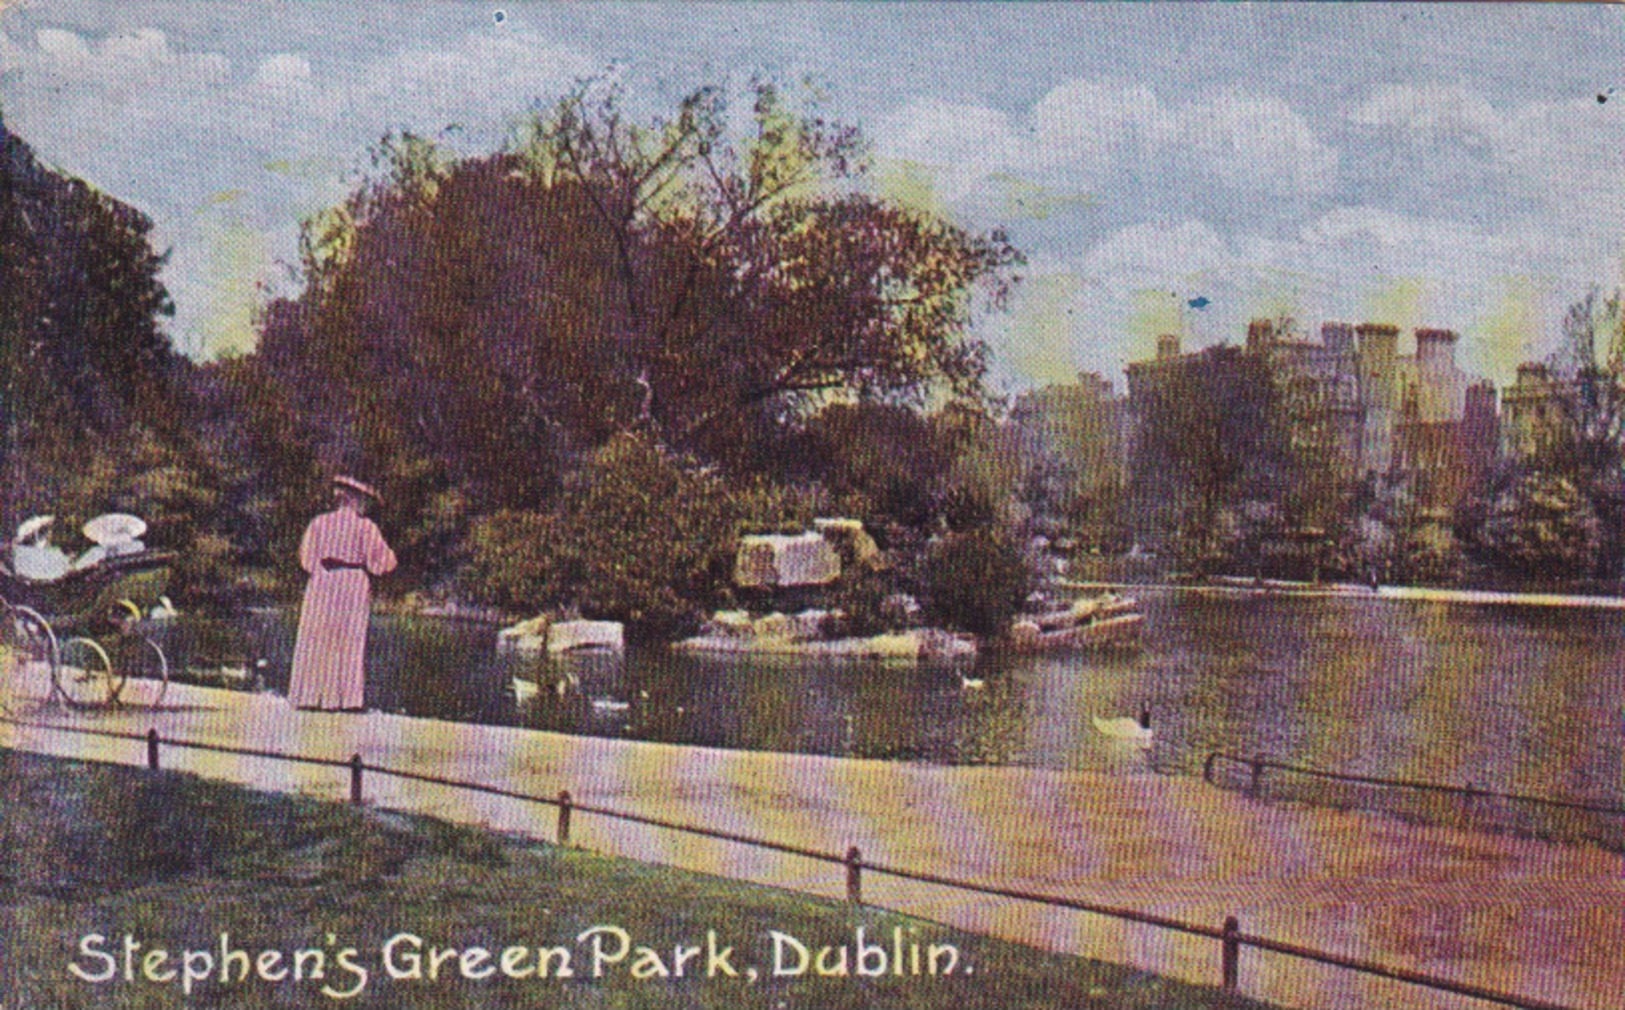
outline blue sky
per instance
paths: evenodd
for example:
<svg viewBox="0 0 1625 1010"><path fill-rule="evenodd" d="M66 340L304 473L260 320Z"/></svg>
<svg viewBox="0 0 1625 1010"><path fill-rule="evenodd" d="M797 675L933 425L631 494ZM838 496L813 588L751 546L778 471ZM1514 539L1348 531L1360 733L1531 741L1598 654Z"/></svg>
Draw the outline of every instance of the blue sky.
<svg viewBox="0 0 1625 1010"><path fill-rule="evenodd" d="M895 198L938 209L972 228L1006 227L1031 260L1014 311L983 324L1008 388L1066 379L1079 369L1102 370L1120 384L1123 363L1149 354L1156 331L1184 327L1189 345L1240 339L1247 317L1287 313L1310 325L1329 318L1454 327L1465 334L1459 354L1468 367L1506 382L1518 360L1550 350L1563 309L1593 285L1620 285L1625 228L1625 9L1577 5L735 4L327 3L120 3L11 0L0 14L0 112L44 159L147 211L170 258L164 277L179 307L170 331L178 347L201 357L251 347L253 310L267 290L290 293L299 219L339 200L366 166L366 147L389 129L412 129L469 152L491 149L518 115L582 77L612 68L643 106L655 109L697 82L742 82L757 71L819 84L828 113L862 127L875 152L874 184Z"/></svg>

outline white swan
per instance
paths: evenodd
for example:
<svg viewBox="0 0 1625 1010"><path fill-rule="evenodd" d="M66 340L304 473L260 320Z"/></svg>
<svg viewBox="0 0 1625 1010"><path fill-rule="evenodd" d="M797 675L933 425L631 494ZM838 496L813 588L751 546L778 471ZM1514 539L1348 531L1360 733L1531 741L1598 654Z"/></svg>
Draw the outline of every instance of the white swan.
<svg viewBox="0 0 1625 1010"><path fill-rule="evenodd" d="M1154 738L1149 707L1142 707L1139 718L1135 719L1130 717L1102 718L1098 716L1091 717L1095 729L1104 736L1146 750L1151 748Z"/></svg>

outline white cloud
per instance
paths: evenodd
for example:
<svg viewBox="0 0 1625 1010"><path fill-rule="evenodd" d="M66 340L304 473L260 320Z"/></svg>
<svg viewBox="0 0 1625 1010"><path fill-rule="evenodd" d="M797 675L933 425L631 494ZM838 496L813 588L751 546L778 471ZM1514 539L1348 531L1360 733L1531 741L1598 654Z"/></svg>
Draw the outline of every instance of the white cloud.
<svg viewBox="0 0 1625 1010"><path fill-rule="evenodd" d="M501 122L524 111L536 99L554 96L573 82L600 69L600 65L579 52L531 32L487 32L464 36L453 48L400 50L335 82L323 110L334 117L353 117L361 110L369 120L414 124L417 129L441 128L448 121L462 121L466 128L480 121Z"/></svg>
<svg viewBox="0 0 1625 1010"><path fill-rule="evenodd" d="M1003 171L1037 179L1068 177L1099 186L1115 171L1178 171L1210 183L1251 192L1323 194L1335 182L1338 154L1318 138L1305 119L1279 98L1232 91L1177 107L1166 106L1148 86L1112 80L1074 79L1049 90L1025 116L1017 117L987 107L916 97L885 118L879 131L882 155L936 167L945 181L943 195L951 202L962 198L989 177Z"/></svg>
<svg viewBox="0 0 1625 1010"><path fill-rule="evenodd" d="M35 33L35 49L13 44L6 47L8 66L64 81L108 88L119 94L149 88L170 91L200 85L224 84L230 63L218 53L179 53L172 49L164 32L146 28L91 40L68 30L44 28Z"/></svg>
<svg viewBox="0 0 1625 1010"><path fill-rule="evenodd" d="M133 32L110 36L101 43L101 53L107 59L128 64L149 64L155 66L166 66L176 62L175 54L171 53L165 33L154 29L143 29Z"/></svg>
<svg viewBox="0 0 1625 1010"><path fill-rule="evenodd" d="M1174 142L1178 132L1178 122L1147 86L1121 82L1076 79L1050 90L1034 107L1030 120L1050 159L1076 163L1093 175L1107 169L1114 152L1134 143L1146 149L1157 149Z"/></svg>
<svg viewBox="0 0 1625 1010"><path fill-rule="evenodd" d="M1234 258L1225 242L1211 226L1201 221L1184 221L1169 225L1146 223L1121 229L1087 252L1081 260L1085 274L1109 283L1127 282L1142 287L1181 286L1192 280L1226 270L1233 265Z"/></svg>
<svg viewBox="0 0 1625 1010"><path fill-rule="evenodd" d="M934 99L915 99L890 114L882 122L877 132L881 153L886 158L931 166L935 171L935 183L942 197L951 202L966 198L977 185L992 175L1028 168L1042 160L1029 136L1024 136L1005 113L981 106L949 103Z"/></svg>
<svg viewBox="0 0 1625 1010"><path fill-rule="evenodd" d="M51 57L65 64L75 64L88 61L92 58L90 50L84 39L72 32L53 29L41 29L36 37L40 50Z"/></svg>
<svg viewBox="0 0 1625 1010"><path fill-rule="evenodd" d="M1567 303L1582 291L1568 291L1540 265L1552 262L1551 243L1539 229L1517 225L1490 231L1447 219L1407 215L1371 205L1332 209L1304 222L1297 232L1279 237L1245 230L1233 234L1200 219L1128 225L1068 257L1036 257L1026 272L1032 282L1019 295L1013 323L993 330L999 361L1015 384L1053 378L1054 367L1041 371L1029 362L1034 334L1021 326L1037 304L1057 302L1057 284L1073 292L1066 302L1070 338L1044 337L1045 354L1068 365L1116 375L1126 363L1150 354L1154 333L1184 331L1188 347L1240 340L1253 316L1287 314L1311 331L1322 319L1381 320L1404 326L1440 325L1461 331L1463 365L1504 383L1519 360L1545 352L1547 336ZM1522 293L1519 334L1506 333L1509 291ZM1203 311L1187 306L1198 295L1210 300Z"/></svg>
<svg viewBox="0 0 1625 1010"><path fill-rule="evenodd" d="M1416 84L1389 84L1378 89L1349 116L1357 124L1402 130L1416 140L1435 140L1444 135L1474 140L1498 142L1505 137L1506 124L1487 99L1462 85Z"/></svg>
<svg viewBox="0 0 1625 1010"><path fill-rule="evenodd" d="M273 89L288 89L311 83L312 69L308 60L303 55L288 53L272 55L260 62L256 72L253 83Z"/></svg>
<svg viewBox="0 0 1625 1010"><path fill-rule="evenodd" d="M1207 171L1233 188L1284 193L1324 193L1332 187L1338 165L1337 152L1319 140L1305 119L1279 98L1231 91L1179 109L1177 135L1167 153L1188 158L1199 171Z"/></svg>
<svg viewBox="0 0 1625 1010"><path fill-rule="evenodd" d="M1462 85L1389 85L1377 89L1350 117L1357 124L1387 132L1417 147L1418 166L1426 178L1429 146L1454 141L1474 150L1490 166L1500 191L1484 193L1482 219L1507 216L1493 205L1499 199L1524 208L1525 229L1539 229L1553 238L1544 244L1536 269L1572 275L1580 285L1614 279L1625 242L1625 110L1617 103L1598 103L1589 97L1555 101L1536 101L1500 108Z"/></svg>

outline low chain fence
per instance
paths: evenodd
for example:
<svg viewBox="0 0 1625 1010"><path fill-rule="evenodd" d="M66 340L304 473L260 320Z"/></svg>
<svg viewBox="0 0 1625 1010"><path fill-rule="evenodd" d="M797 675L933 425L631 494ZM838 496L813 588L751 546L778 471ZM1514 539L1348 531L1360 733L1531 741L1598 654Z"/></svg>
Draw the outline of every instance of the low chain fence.
<svg viewBox="0 0 1625 1010"><path fill-rule="evenodd" d="M1459 785L1402 778L1345 773L1282 761L1265 756L1216 751L1209 754L1202 765L1205 781L1216 786L1245 792L1262 799L1303 802L1342 809L1371 810L1422 823L1462 827L1570 843L1589 843L1613 852L1625 852L1625 807L1599 802L1548 797L1490 789L1468 781Z"/></svg>

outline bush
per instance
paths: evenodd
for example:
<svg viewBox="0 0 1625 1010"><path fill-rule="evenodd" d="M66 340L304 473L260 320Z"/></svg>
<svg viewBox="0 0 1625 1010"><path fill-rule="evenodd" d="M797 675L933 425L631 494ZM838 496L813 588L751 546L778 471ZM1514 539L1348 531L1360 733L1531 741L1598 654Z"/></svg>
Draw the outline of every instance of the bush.
<svg viewBox="0 0 1625 1010"><path fill-rule="evenodd" d="M739 510L721 479L639 435L619 434L591 453L566 478L564 490L551 512L500 512L475 524L468 545L469 560L459 581L475 599L524 612L572 604L588 617L623 621L635 635L668 635L697 624L729 576Z"/></svg>
<svg viewBox="0 0 1625 1010"><path fill-rule="evenodd" d="M1590 577L1594 573L1603 533L1594 505L1571 479L1551 473L1535 472L1523 475L1496 497L1478 536L1491 562L1505 572L1539 581Z"/></svg>
<svg viewBox="0 0 1625 1010"><path fill-rule="evenodd" d="M1019 544L1009 531L994 526L968 532L949 535L929 548L924 561L923 584L925 610L934 623L985 635L1003 634L1030 592L1032 574Z"/></svg>
<svg viewBox="0 0 1625 1010"><path fill-rule="evenodd" d="M478 602L525 614L538 609L545 603L559 600L572 581L568 557L557 518L547 513L504 510L480 520L473 525L465 548L469 559L457 578L460 590Z"/></svg>
<svg viewBox="0 0 1625 1010"><path fill-rule="evenodd" d="M829 607L844 614L844 618L834 630L841 635L866 636L900 629L907 624L906 616L899 608L887 606L887 601L896 591L893 577L890 572L871 568L866 565L845 566L843 575L831 590L827 599Z"/></svg>
<svg viewBox="0 0 1625 1010"><path fill-rule="evenodd" d="M717 476L701 471L645 438L621 433L590 455L585 465L567 480L563 506L563 528L575 568L574 595L584 614L626 622L636 633L664 635L697 624L731 566L734 516L726 487Z"/></svg>

